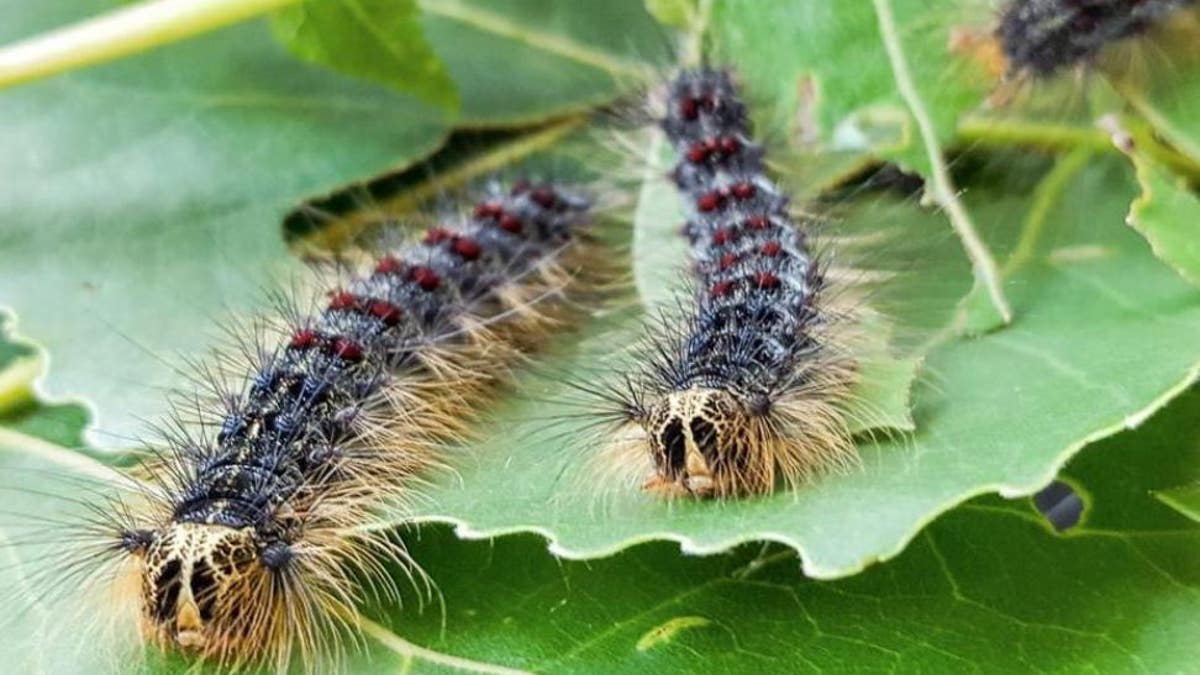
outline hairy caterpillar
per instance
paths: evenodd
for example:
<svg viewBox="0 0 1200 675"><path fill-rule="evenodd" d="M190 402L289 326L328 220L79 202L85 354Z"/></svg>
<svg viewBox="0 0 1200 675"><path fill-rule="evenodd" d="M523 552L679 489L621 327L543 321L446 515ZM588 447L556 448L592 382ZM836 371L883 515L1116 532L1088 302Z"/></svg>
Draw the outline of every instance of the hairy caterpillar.
<svg viewBox="0 0 1200 675"><path fill-rule="evenodd" d="M544 303L581 283L574 272L583 253L591 205L587 198L558 186L520 182L507 192L493 181L486 198L458 222L428 229L421 240L400 246L325 295L322 308L311 313L286 303L273 325L279 339L248 344L225 358L235 383L214 385L215 398L190 398L188 419L170 420L143 471L141 493L135 501L92 510L107 520L87 522L89 551L103 560L94 575L136 590L144 636L166 648L178 647L229 667L262 662L284 671L296 651L310 668L354 621L354 599L374 588L387 591L392 583L382 566L392 560L410 563L401 544L364 527L375 510L409 502L422 471L439 463L436 445L462 436L473 407L540 333L536 329L562 315L563 304Z"/></svg>
<svg viewBox="0 0 1200 675"><path fill-rule="evenodd" d="M642 488L665 495L730 496L770 493L780 479L792 485L827 467L852 463L857 456L841 409L857 376L854 362L839 345L837 313L829 302L834 298L823 263L814 253L804 221L793 221L788 199L764 173L764 149L752 140L745 108L726 71L704 68L682 72L671 82L662 128L679 158L671 176L687 202L685 233L691 245L696 292L683 320L651 338L646 366L606 395L624 429L608 453L650 459L652 469Z"/></svg>
<svg viewBox="0 0 1200 675"><path fill-rule="evenodd" d="M1052 76L1063 68L1092 60L1108 45L1140 34L1170 15L1194 4L1194 0L1011 0L1002 12L995 33L1011 73L1028 73L1037 77Z"/></svg>

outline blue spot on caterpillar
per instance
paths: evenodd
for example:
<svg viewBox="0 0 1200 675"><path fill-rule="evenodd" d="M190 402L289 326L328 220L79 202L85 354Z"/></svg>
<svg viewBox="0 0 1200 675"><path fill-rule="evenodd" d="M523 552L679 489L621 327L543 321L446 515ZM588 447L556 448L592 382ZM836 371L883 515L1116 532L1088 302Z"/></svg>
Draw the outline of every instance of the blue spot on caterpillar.
<svg viewBox="0 0 1200 675"><path fill-rule="evenodd" d="M1108 45L1140 34L1170 15L1194 4L1194 0L1011 0L1001 14L996 34L1012 73L1028 73L1038 77L1052 76L1063 68L1086 62L1096 57Z"/></svg>
<svg viewBox="0 0 1200 675"><path fill-rule="evenodd" d="M792 220L788 199L764 173L764 149L752 140L746 112L727 71L704 68L682 72L669 86L668 109L661 124L679 159L671 175L688 203L685 233L690 242L696 293L684 319L653 336L644 370L634 374L608 398L623 414L626 431L609 451L619 454L609 461L622 462L625 451L650 458L653 469L643 488L666 495L735 496L773 492L779 479L794 484L825 468L853 463L857 455L840 408L850 395L856 368L835 334L840 321L826 294L829 286L823 264L811 249L804 223Z"/></svg>
<svg viewBox="0 0 1200 675"><path fill-rule="evenodd" d="M520 182L507 192L493 182L486 197L460 223L430 228L422 238L378 258L366 273L352 276L320 300L324 308L311 313L286 307L277 319L285 333L276 344L251 344L227 356L223 369L237 371L237 385L209 405L197 396L198 424L182 418L170 421L145 468L144 495L92 511L107 515L105 553L133 583L146 637L166 648L181 648L223 665L270 664L283 671L296 651L309 668L316 659L334 658L339 650L329 648L354 619L353 600L374 588L396 592L383 565L396 561L412 565L401 543L366 528L374 511L410 502L422 472L439 464L437 445L461 436L480 397L512 367L532 334L567 308L540 304L581 282L573 272L584 249L591 201L557 185ZM84 532L95 542L97 531L90 520Z"/></svg>

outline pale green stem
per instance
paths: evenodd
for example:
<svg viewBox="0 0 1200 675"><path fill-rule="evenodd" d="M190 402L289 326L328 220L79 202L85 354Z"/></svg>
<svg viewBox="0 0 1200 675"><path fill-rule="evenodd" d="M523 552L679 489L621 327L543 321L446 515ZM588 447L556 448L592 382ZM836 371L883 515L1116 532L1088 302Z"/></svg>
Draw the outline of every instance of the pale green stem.
<svg viewBox="0 0 1200 675"><path fill-rule="evenodd" d="M419 7L427 14L450 19L483 31L526 44L537 49L603 70L613 75L634 78L640 81L647 76L646 65L626 60L605 52L587 47L565 36L534 30L497 11L491 11L480 6L455 0L418 0Z"/></svg>
<svg viewBox="0 0 1200 675"><path fill-rule="evenodd" d="M1072 178L1087 165L1094 154L1094 150L1082 145L1059 159L1053 168L1040 182L1034 192L1032 204L1023 226L1020 237L1003 269L1004 276L1009 277L1023 265L1032 260L1044 229L1050 212L1057 203Z"/></svg>
<svg viewBox="0 0 1200 675"><path fill-rule="evenodd" d="M350 625L357 625L363 632L391 651L409 659L417 659L450 670L491 675L527 675L527 671L518 670L499 665L449 655L416 645L402 638L387 628L357 613L339 605L333 610Z"/></svg>
<svg viewBox="0 0 1200 675"><path fill-rule="evenodd" d="M1084 127L1022 120L1011 120L968 117L960 121L957 129L960 138L966 142L1000 146L1023 145L1040 147L1052 150L1067 150L1082 148L1104 152L1121 152L1113 143L1110 134L1102 130ZM1183 154L1163 144L1156 139L1153 130L1142 125L1129 124L1129 130L1139 151L1183 176L1200 182L1200 164Z"/></svg>
<svg viewBox="0 0 1200 675"><path fill-rule="evenodd" d="M703 41L710 21L713 4L712 0L700 0L696 12L690 17L688 29L681 52L680 65L687 67L694 67L699 66L703 55Z"/></svg>
<svg viewBox="0 0 1200 675"><path fill-rule="evenodd" d="M87 66L95 65L168 44L208 31L255 17L293 3L300 0L150 0L136 5L125 7L23 40L0 48L0 88L6 87Z"/></svg>
<svg viewBox="0 0 1200 675"><path fill-rule="evenodd" d="M890 60L897 88L918 126L931 167L930 194L946 213L973 265L978 282L983 284L992 304L1004 322L1009 323L1012 317L1012 311L1003 293L1000 274L995 260L975 228L953 185L930 117L913 82L896 29L889 0L874 0L881 36Z"/></svg>

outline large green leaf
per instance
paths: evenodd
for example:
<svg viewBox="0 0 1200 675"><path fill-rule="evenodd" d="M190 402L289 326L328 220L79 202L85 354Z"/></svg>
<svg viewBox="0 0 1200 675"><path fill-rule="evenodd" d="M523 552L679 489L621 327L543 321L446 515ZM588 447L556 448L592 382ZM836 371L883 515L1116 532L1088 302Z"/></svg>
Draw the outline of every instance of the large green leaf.
<svg viewBox="0 0 1200 675"><path fill-rule="evenodd" d="M1200 526L1154 500L1148 490L1200 477L1200 394L1191 393L1157 416L1142 430L1127 432L1091 448L1067 465L1064 478L1085 496L1084 521L1064 534L1056 534L1026 500L976 499L941 517L898 559L849 580L817 581L804 577L794 551L777 545L752 545L712 557L684 556L667 543L646 544L601 561L563 562L546 555L537 536L514 536L492 542L466 543L437 526L406 534L413 555L436 580L442 600L420 610L413 595L404 609L368 605L364 653L352 658L353 672L497 672L494 664L536 672L695 672L699 665L722 672L921 671L1189 672L1200 655L1194 636L1200 625ZM83 641L73 615L45 603L9 627L0 652L12 668L40 667L46 672L130 672L137 661L102 640ZM96 469L62 463L72 456L40 453L34 438L0 436L0 463L7 475L24 471L31 492L56 483L38 468L53 467L79 481ZM0 568L0 585L6 590L37 566L28 547L0 547L20 562ZM139 670L149 673L188 672L186 660L151 654ZM19 493L8 508L38 504L46 515L65 503Z"/></svg>
<svg viewBox="0 0 1200 675"><path fill-rule="evenodd" d="M1200 52L1196 47L1200 31L1200 11L1187 10L1178 13L1167 22L1145 36L1122 47L1109 56L1105 64L1114 84L1136 110L1173 144L1194 160L1200 161L1200 122L1193 113L1200 100Z"/></svg>
<svg viewBox="0 0 1200 675"><path fill-rule="evenodd" d="M1193 484L1166 489L1157 492L1156 496L1163 502L1192 519L1200 522L1200 481Z"/></svg>
<svg viewBox="0 0 1200 675"><path fill-rule="evenodd" d="M750 540L769 539L798 547L810 574L827 578L856 572L872 561L892 557L935 515L974 494L999 490L1008 494L1028 494L1046 483L1062 463L1087 442L1137 424L1194 379L1200 352L1194 337L1200 326L1200 294L1155 259L1143 240L1123 224L1126 208L1137 188L1123 160L1071 156L1049 171L1011 156L1012 172L982 166L967 183L969 201L997 250L1011 251L1005 282L1022 318L1006 330L977 339L948 341L928 354L929 380L916 389L916 434L864 446L862 470L825 478L792 494L727 503L662 503L631 488L602 491L588 470L589 459L602 444L601 434L575 418L564 376L591 382L621 368L620 354L641 332L636 310L604 317L542 367L557 376L523 379L517 396L500 406L482 427L488 434L455 458L461 479L444 483L420 514L425 519L454 521L468 537L531 529L550 537L555 551L569 557L599 557L640 541L671 537L691 551L710 552ZM905 325L929 330L946 324L953 301L964 288L961 260L951 247L928 244L919 254L904 248L905 234L889 245L914 261L913 273L899 277L882 295ZM938 217L911 204L882 202L847 219L847 229L864 220L904 232L938 232ZM909 238L909 247L931 238Z"/></svg>
<svg viewBox="0 0 1200 675"><path fill-rule="evenodd" d="M1200 284L1200 200L1182 179L1174 176L1163 167L1134 151L1131 156L1136 168L1141 194L1132 204L1128 218L1129 224L1144 236L1158 256L1194 284Z"/></svg>
<svg viewBox="0 0 1200 675"><path fill-rule="evenodd" d="M416 0L308 0L276 12L273 25L277 34L292 51L303 58L355 75L382 82L399 90L412 93L434 104L456 111L459 103L457 92L447 71L424 38L419 22Z"/></svg>
<svg viewBox="0 0 1200 675"><path fill-rule="evenodd" d="M1066 470L1069 482L1083 489L1088 506L1084 522L1063 536L1055 535L1027 501L1006 502L994 497L979 498L941 517L899 558L852 579L828 582L804 579L792 552L777 546L745 547L730 555L701 558L680 556L667 544L645 545L601 561L562 564L536 555L536 541L512 538L473 548L441 537L423 537L417 553L439 575L447 609L446 629L403 615L390 624L409 639L438 649L540 672L695 672L698 664L717 672L843 671L1014 672L1175 672L1192 670L1200 653L1193 635L1200 629L1200 527L1154 501L1146 489L1200 474L1200 396L1190 395L1154 419L1144 431L1123 434L1081 454Z"/></svg>
<svg viewBox="0 0 1200 675"><path fill-rule="evenodd" d="M958 234L974 266L976 285L964 304L964 330L983 332L1010 321L1012 311L1003 295L992 254L979 239L972 215L962 204L948 174L943 148L952 139L961 113L980 106L994 80L980 66L953 53L947 45L963 24L980 23L980 5L946 0L931 3L919 0L886 0L834 3L758 3L737 0L718 4L713 23L715 51L735 67L751 96L775 103L769 109L789 117L771 122L771 128L784 128L813 148L864 154L893 160L928 177L928 195L945 210L948 222ZM789 45L785 50L761 48L765 45Z"/></svg>
<svg viewBox="0 0 1200 675"><path fill-rule="evenodd" d="M669 60L670 50L666 35L645 10L641 0L613 0L602 2L558 2L551 0L420 0L423 30L458 85L462 98L462 123L469 125L522 124L609 102L615 96L647 83L657 68Z"/></svg>
<svg viewBox="0 0 1200 675"><path fill-rule="evenodd" d="M980 3L951 0L890 0L895 26L883 25L872 2L797 2L763 3L752 0L717 2L711 27L716 55L733 65L752 98L773 103L770 108L778 118L769 122L772 128L787 127L821 148L873 153L929 174L930 160L913 113L903 97L883 33L890 29L898 38L911 80L930 119L938 146L952 140L960 113L980 106L994 82L977 64L952 52L947 46L955 29L964 26L978 27L991 16ZM805 106L804 96L815 97L815 105Z"/></svg>
<svg viewBox="0 0 1200 675"><path fill-rule="evenodd" d="M442 113L412 99L299 64L278 47L260 24L226 30L131 60L0 93L0 117L9 133L0 163L0 301L17 315L20 332L45 348L54 358L44 390L50 397L74 397L96 406L103 445L128 444L141 427L134 419L163 411L161 387L178 384L176 349L194 354L213 343L212 320L260 302L262 287L286 278L292 268L278 225L287 209L302 197L410 161L436 148L447 130ZM95 13L108 3L98 0L58 0L48 3L3 2L0 40L41 29L45 10L63 15Z"/></svg>

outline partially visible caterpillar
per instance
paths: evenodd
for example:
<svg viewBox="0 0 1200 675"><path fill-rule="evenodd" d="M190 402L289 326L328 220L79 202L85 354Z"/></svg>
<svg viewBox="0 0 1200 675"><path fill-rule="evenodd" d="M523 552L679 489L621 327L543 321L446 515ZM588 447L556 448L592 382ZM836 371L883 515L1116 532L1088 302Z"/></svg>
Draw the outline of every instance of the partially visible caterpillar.
<svg viewBox="0 0 1200 675"><path fill-rule="evenodd" d="M1048 77L1065 68L1094 59L1107 45L1136 36L1176 12L1194 4L1194 0L1011 0L1002 12L995 32L1007 61L1010 74L1028 73L1037 77Z"/></svg>
<svg viewBox="0 0 1200 675"><path fill-rule="evenodd" d="M267 664L283 671L296 650L310 668L355 616L354 601L365 587L390 585L383 564L408 558L400 545L364 528L375 510L408 502L422 470L439 463L436 445L458 438L487 388L504 377L532 337L565 309L552 301L578 284L590 203L585 197L554 185L520 183L507 192L493 182L487 197L460 223L431 228L420 239L378 259L370 270L328 293L326 307L316 312L284 311L279 344L253 346L231 357L239 381L213 404L198 404L199 424L173 423L147 472L147 503L114 522L103 545L123 579L137 579L144 635L165 647L179 647L225 665Z"/></svg>
<svg viewBox="0 0 1200 675"><path fill-rule="evenodd" d="M653 468L642 488L662 494L716 497L771 493L780 480L795 485L821 469L855 462L856 454L842 410L856 379L856 364L838 344L836 316L824 267L814 254L805 224L791 219L788 199L764 173L764 149L752 140L745 109L726 71L704 68L682 72L670 83L667 112L660 125L680 158L671 175L684 196L694 270L695 298L682 322L653 337L646 369L628 377L616 399L626 427L612 451L648 457Z"/></svg>

